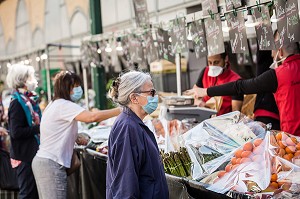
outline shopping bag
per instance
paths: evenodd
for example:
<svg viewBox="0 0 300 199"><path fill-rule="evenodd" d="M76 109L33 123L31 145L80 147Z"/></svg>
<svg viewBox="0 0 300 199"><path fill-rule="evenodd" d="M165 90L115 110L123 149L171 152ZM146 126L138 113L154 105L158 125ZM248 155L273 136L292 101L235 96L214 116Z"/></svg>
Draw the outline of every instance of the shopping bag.
<svg viewBox="0 0 300 199"><path fill-rule="evenodd" d="M73 151L71 162L71 164L70 168L67 168L66 171L68 176L75 172L76 170L80 168L81 164L81 163L78 156L77 152L74 149Z"/></svg>
<svg viewBox="0 0 300 199"><path fill-rule="evenodd" d="M12 168L10 161L10 156L8 152L2 149L0 149L0 188L4 190L16 190L20 189L18 187L17 174L16 169Z"/></svg>

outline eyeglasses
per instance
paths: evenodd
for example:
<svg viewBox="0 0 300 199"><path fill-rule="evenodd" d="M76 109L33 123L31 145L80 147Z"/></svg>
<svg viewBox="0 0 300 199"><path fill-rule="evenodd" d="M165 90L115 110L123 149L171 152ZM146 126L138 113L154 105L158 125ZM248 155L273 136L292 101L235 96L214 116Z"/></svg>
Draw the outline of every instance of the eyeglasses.
<svg viewBox="0 0 300 199"><path fill-rule="evenodd" d="M152 89L148 91L140 91L136 93L149 93L153 98L156 94L156 90L154 89Z"/></svg>

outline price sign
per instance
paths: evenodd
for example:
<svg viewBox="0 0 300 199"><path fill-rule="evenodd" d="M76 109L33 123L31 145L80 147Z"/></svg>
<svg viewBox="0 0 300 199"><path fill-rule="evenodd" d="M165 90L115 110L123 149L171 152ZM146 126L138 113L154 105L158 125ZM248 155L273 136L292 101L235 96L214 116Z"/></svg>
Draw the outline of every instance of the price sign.
<svg viewBox="0 0 300 199"><path fill-rule="evenodd" d="M214 13L212 14L217 13L218 13L218 8L216 0L203 0L202 3L202 7L203 15L205 16L211 14L208 12Z"/></svg>
<svg viewBox="0 0 300 199"><path fill-rule="evenodd" d="M225 52L223 35L222 28L222 26L220 16L219 14L214 14L213 18L209 17L204 20L207 43L208 56L210 56L223 53L224 52Z"/></svg>
<svg viewBox="0 0 300 199"><path fill-rule="evenodd" d="M241 7L242 5L242 4L241 0L225 0L226 7L226 11L229 11L234 9L235 8Z"/></svg>
<svg viewBox="0 0 300 199"><path fill-rule="evenodd" d="M244 20L243 12L237 12L236 15L236 17L234 13L230 13L226 15L226 19L228 23L229 26L231 27L229 31L229 35L232 51L234 53L243 53L248 52L248 47L246 31Z"/></svg>
<svg viewBox="0 0 300 199"><path fill-rule="evenodd" d="M171 30L170 33L171 36L173 49L174 49L176 53L182 53L187 51L187 44L186 37L187 37L186 33L185 22L185 18L180 18L172 20L168 23L170 23Z"/></svg>
<svg viewBox="0 0 300 199"><path fill-rule="evenodd" d="M96 42L88 41L84 41L82 45L80 51L81 49L82 65L85 67L90 67L91 62L92 63L98 66L99 64L100 66L100 57L98 53L97 54L98 46Z"/></svg>
<svg viewBox="0 0 300 199"><path fill-rule="evenodd" d="M197 20L189 24L188 28L190 28L190 30L192 37L193 48L197 59L201 58L202 57L206 57L207 55L207 46L205 34L204 28L204 24L201 19L199 20Z"/></svg>
<svg viewBox="0 0 300 199"><path fill-rule="evenodd" d="M156 33L157 34L158 50L159 57L160 59L164 59L169 61L173 63L175 63L175 56L174 51L172 47L172 45L170 41L170 35L167 33L169 32L162 29L158 29Z"/></svg>
<svg viewBox="0 0 300 199"><path fill-rule="evenodd" d="M129 40L128 36L123 36L121 41L123 49L123 55L126 61L126 65L128 68L133 64L131 60L130 53L130 47Z"/></svg>
<svg viewBox="0 0 300 199"><path fill-rule="evenodd" d="M273 33L270 21L270 17L268 7L264 6L261 6L259 10L259 8L254 8L253 11L253 15L255 19L255 21L259 23L256 27L255 25L256 35L257 33L258 46L260 50L273 50L275 49L275 45Z"/></svg>
<svg viewBox="0 0 300 199"><path fill-rule="evenodd" d="M248 6L252 6L257 5L257 2L259 1L255 0L243 0L246 1L246 5ZM260 2L259 0L260 4L265 4L263 3L271 2L271 0L260 0Z"/></svg>
<svg viewBox="0 0 300 199"><path fill-rule="evenodd" d="M136 35L132 35L129 41L130 45L129 47L131 60L134 63L139 63L137 64L141 65L143 64L145 60L144 59L143 49L140 37Z"/></svg>
<svg viewBox="0 0 300 199"><path fill-rule="evenodd" d="M145 0L134 0L133 2L135 14L136 22L138 27L142 27L149 26L149 16L147 8L147 1Z"/></svg>
<svg viewBox="0 0 300 199"><path fill-rule="evenodd" d="M158 55L158 51L156 45L155 47L152 35L152 33L153 32L149 31L147 32L143 35L143 39L145 47L145 53L146 57L145 58L147 59L148 63L150 63L159 59Z"/></svg>
<svg viewBox="0 0 300 199"><path fill-rule="evenodd" d="M277 25L278 27L278 32L280 36L280 46L285 45L287 45L293 42L297 42L300 41L300 36L299 32L300 32L298 9L298 1L296 0L275 0L274 3L276 10L277 17L278 21Z"/></svg>

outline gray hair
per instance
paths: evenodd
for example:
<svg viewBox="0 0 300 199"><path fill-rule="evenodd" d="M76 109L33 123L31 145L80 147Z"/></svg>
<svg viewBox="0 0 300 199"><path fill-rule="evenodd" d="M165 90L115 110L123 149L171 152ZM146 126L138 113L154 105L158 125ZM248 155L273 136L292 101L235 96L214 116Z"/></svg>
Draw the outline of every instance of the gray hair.
<svg viewBox="0 0 300 199"><path fill-rule="evenodd" d="M151 81L151 77L149 73L147 73L136 71L131 71L122 75L116 79L113 83L112 87L111 87L109 95L115 103L117 103L122 106L126 106L130 103L130 99L129 96L131 93L138 92L140 91L142 86L148 81Z"/></svg>
<svg viewBox="0 0 300 199"><path fill-rule="evenodd" d="M6 79L8 87L12 89L24 88L25 84L29 77L35 77L35 71L33 67L31 66L19 64L14 64L9 67L8 72Z"/></svg>

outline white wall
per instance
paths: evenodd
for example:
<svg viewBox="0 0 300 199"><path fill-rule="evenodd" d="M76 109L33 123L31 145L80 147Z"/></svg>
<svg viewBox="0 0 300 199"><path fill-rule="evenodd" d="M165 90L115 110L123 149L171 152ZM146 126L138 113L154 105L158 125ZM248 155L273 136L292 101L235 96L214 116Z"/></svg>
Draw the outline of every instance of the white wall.
<svg viewBox="0 0 300 199"><path fill-rule="evenodd" d="M20 1L19 0L17 9L16 26L16 50L19 51L23 51L29 49L31 46L31 34L30 30L29 17L26 6L25 1Z"/></svg>
<svg viewBox="0 0 300 199"><path fill-rule="evenodd" d="M32 41L32 46L35 47L40 47L43 43L44 45L45 40L44 42L44 35L43 31L39 28L38 28L33 32Z"/></svg>
<svg viewBox="0 0 300 199"><path fill-rule="evenodd" d="M80 46L82 38L80 37L72 37L78 35L83 35L89 32L88 24L88 20L84 14L80 11L78 11L74 13L71 19L70 26L70 30L72 38L71 41L71 45L73 45ZM72 54L76 55L80 55L80 49L78 48L73 48L72 50Z"/></svg>
<svg viewBox="0 0 300 199"><path fill-rule="evenodd" d="M0 56L5 54L5 44L4 46L5 43L3 31L2 24L0 20Z"/></svg>
<svg viewBox="0 0 300 199"><path fill-rule="evenodd" d="M63 0L61 0L60 9L61 19L60 24L61 34L60 38L67 38L71 36L70 23L70 21L67 14L67 10ZM81 24L77 24L77 26L81 27Z"/></svg>
<svg viewBox="0 0 300 199"><path fill-rule="evenodd" d="M16 52L15 49L14 43L11 39L7 42L6 49L6 54L11 54L15 52Z"/></svg>
<svg viewBox="0 0 300 199"><path fill-rule="evenodd" d="M46 1L45 18L45 39L46 43L48 43L52 42L61 38L61 30L60 25L62 20L60 6L60 2L56 0L48 0Z"/></svg>
<svg viewBox="0 0 300 199"><path fill-rule="evenodd" d="M101 0L102 21L104 32L111 32L128 28L135 26L133 4L132 0ZM150 22L155 23L162 21L167 21L176 18L176 15L182 16L186 14L186 7L200 4L202 0L147 0L148 11L150 15Z"/></svg>

